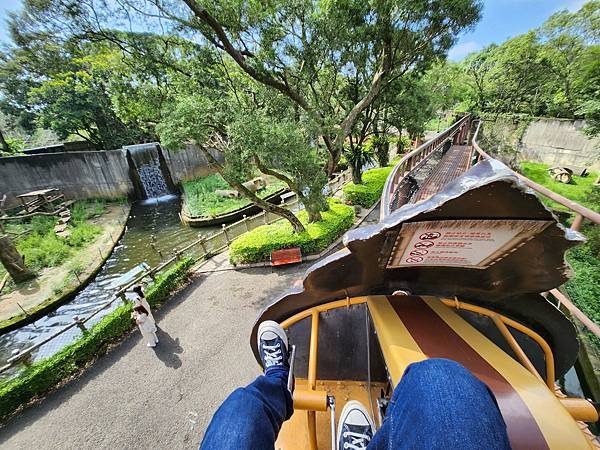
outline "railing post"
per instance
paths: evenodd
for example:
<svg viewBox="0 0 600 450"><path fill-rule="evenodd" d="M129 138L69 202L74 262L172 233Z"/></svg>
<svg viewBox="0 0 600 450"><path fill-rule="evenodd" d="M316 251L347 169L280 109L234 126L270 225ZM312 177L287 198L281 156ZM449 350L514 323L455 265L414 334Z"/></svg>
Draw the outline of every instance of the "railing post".
<svg viewBox="0 0 600 450"><path fill-rule="evenodd" d="M75 315L72 317L75 322L77 326L83 333L87 333L88 331L84 324L83 320L77 315Z"/></svg>
<svg viewBox="0 0 600 450"><path fill-rule="evenodd" d="M263 210L263 220L265 225L269 224L268 223L268 212L265 210Z"/></svg>
<svg viewBox="0 0 600 450"><path fill-rule="evenodd" d="M231 244L230 243L229 234L228 236L227 228L225 224L222 224L222 229L225 236L227 245Z"/></svg>
<svg viewBox="0 0 600 450"><path fill-rule="evenodd" d="M247 215L244 214L243 216L243 220L245 224L246 231L249 232L250 230L249 226L248 221Z"/></svg>
<svg viewBox="0 0 600 450"><path fill-rule="evenodd" d="M576 214L575 218L571 226L571 230L575 231L579 231L583 222L583 216L580 214Z"/></svg>

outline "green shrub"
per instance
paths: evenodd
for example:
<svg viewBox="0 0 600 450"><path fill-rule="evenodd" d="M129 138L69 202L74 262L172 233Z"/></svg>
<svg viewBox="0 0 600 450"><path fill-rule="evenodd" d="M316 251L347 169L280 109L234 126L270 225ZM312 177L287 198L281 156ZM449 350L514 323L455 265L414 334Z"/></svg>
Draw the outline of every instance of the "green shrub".
<svg viewBox="0 0 600 450"><path fill-rule="evenodd" d="M34 234L44 235L53 229L56 222L56 218L52 216L35 216L31 218L30 224L31 232Z"/></svg>
<svg viewBox="0 0 600 450"><path fill-rule="evenodd" d="M345 199L352 204L361 206L367 208L371 207L381 196L386 180L393 167L394 166L389 166L385 167L368 170L362 175L363 183L358 185L349 182L343 189Z"/></svg>
<svg viewBox="0 0 600 450"><path fill-rule="evenodd" d="M329 199L330 210L322 213L322 220L314 223L307 223L308 219L307 213L303 210L296 215L306 227L306 231L302 233L294 233L290 224L285 220L281 220L269 225L264 225L244 234L233 241L229 248L231 262L235 264L256 262L268 260L272 251L285 248L299 247L304 255L322 251L344 232L353 225L354 217L354 212L352 208L342 204L336 199Z"/></svg>
<svg viewBox="0 0 600 450"><path fill-rule="evenodd" d="M586 243L569 251L567 255L567 259L574 271L575 275L565 284L565 288L569 296L572 300L590 319L596 323L600 323L600 285L600 256L598 252L597 242L599 226L590 225L589 228L583 230L583 234L595 236ZM591 341L595 348L600 354L600 339L589 333Z"/></svg>
<svg viewBox="0 0 600 450"><path fill-rule="evenodd" d="M100 226L84 223L83 223L71 229L71 235L67 239L68 244L73 247L82 247L86 244L92 242L95 238L102 230Z"/></svg>
<svg viewBox="0 0 600 450"><path fill-rule="evenodd" d="M79 201L74 204L71 208L71 223L75 225L79 225L92 218L101 215L106 212L106 201L101 199L99 200L93 200Z"/></svg>
<svg viewBox="0 0 600 450"><path fill-rule="evenodd" d="M131 304L126 304L118 307L103 318L78 340L70 344L54 355L46 359L36 362L24 370L14 378L0 383L0 419L5 417L35 397L43 394L59 383L78 371L89 361L106 352L108 344L119 339L135 325L130 316ZM187 277L193 261L189 258L185 258L159 276L146 292L148 302L155 307L164 301Z"/></svg>
<svg viewBox="0 0 600 450"><path fill-rule="evenodd" d="M56 236L52 230L43 235L35 233L30 235L19 241L16 245L19 252L24 256L26 265L33 270L39 270L48 267L53 267L59 265L68 258L71 252L71 248L67 245L66 241Z"/></svg>

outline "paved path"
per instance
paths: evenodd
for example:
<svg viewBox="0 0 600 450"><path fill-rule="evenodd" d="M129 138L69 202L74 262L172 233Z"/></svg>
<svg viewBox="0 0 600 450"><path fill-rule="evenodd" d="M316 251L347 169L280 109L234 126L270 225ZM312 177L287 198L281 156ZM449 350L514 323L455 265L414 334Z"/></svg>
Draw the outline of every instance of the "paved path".
<svg viewBox="0 0 600 450"><path fill-rule="evenodd" d="M223 399L235 388L253 380L260 372L250 350L249 339L251 328L260 311L276 295L286 290L300 276L309 265L303 264L273 271L269 268L217 272L209 275L200 275L156 314L161 329L159 333L160 344L155 352L144 345L138 332L132 333L120 346L101 358L79 378L50 395L42 402L26 410L0 430L0 447L4 449L134 449L191 449L197 447L210 418ZM201 270L222 266L227 256L219 255Z"/></svg>
<svg viewBox="0 0 600 450"><path fill-rule="evenodd" d="M160 344L155 351L146 347L136 329L119 346L100 358L79 378L59 389L0 428L0 448L5 449L148 449L196 449L215 410L232 390L253 380L260 372L249 345L251 328L259 313L274 297L288 289L311 264L302 264L273 270L269 267L230 271L226 253L217 256L202 267L200 271L223 270L199 275L155 314L160 328L159 333ZM380 208L375 208L367 218L364 225L377 222Z"/></svg>

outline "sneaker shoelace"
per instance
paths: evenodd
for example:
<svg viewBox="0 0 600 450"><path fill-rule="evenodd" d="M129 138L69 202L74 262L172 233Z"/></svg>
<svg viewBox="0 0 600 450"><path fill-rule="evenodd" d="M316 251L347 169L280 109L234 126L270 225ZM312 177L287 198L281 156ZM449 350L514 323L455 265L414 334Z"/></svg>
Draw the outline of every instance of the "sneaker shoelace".
<svg viewBox="0 0 600 450"><path fill-rule="evenodd" d="M263 344L264 356L264 363L266 367L270 367L274 365L280 365L283 359L282 352L280 347L280 343L275 343L277 344L271 345Z"/></svg>
<svg viewBox="0 0 600 450"><path fill-rule="evenodd" d="M344 442L344 448L354 450L364 450L371 439L371 437L367 434L359 433L355 433L351 431L345 431L342 435L344 438L349 437L353 442Z"/></svg>
<svg viewBox="0 0 600 450"><path fill-rule="evenodd" d="M362 450L366 449L369 442L371 438L369 435L365 434L347 431L348 432L343 432L343 438L350 437L352 442L345 442L343 446L344 449L358 450Z"/></svg>

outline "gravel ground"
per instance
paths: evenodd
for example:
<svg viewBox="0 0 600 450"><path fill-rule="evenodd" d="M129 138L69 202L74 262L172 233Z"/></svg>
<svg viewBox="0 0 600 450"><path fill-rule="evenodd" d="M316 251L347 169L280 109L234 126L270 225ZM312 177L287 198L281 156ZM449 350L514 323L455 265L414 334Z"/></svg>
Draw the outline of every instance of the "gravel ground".
<svg viewBox="0 0 600 450"><path fill-rule="evenodd" d="M6 424L0 431L0 447L4 449L138 449L196 449L210 418L225 397L236 387L247 384L260 373L249 346L249 337L252 326L262 308L276 295L286 290L294 281L302 276L308 265L303 264L275 270L265 268L221 272L199 275L156 314L160 343L155 351L146 347L138 332L132 333L121 345L94 363L82 376L59 389ZM226 266L226 254L217 257L201 270Z"/></svg>

